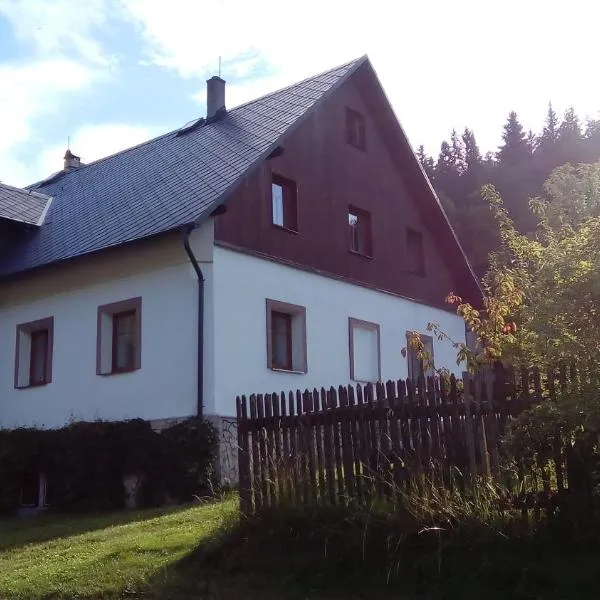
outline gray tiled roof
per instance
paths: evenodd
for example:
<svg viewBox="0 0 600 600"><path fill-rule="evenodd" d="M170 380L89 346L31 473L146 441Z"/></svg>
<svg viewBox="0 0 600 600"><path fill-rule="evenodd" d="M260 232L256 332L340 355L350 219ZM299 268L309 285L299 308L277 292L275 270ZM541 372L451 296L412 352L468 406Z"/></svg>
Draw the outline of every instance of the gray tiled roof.
<svg viewBox="0 0 600 600"><path fill-rule="evenodd" d="M351 62L228 111L221 119L178 135L176 131L72 171L61 173L33 186L37 191L53 197L44 225L34 232L28 232L0 262L0 277L172 230L202 220L221 202L239 180L272 151L282 136L327 94L367 59L363 57Z"/></svg>
<svg viewBox="0 0 600 600"><path fill-rule="evenodd" d="M11 221L15 221L30 225L34 225L38 226L42 224L51 199L48 195L13 187L0 182L0 219L7 219Z"/></svg>

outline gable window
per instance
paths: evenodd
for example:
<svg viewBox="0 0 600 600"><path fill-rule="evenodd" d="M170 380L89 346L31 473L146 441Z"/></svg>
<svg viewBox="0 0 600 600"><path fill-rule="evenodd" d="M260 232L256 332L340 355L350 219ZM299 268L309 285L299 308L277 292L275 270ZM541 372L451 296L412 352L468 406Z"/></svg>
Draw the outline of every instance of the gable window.
<svg viewBox="0 0 600 600"><path fill-rule="evenodd" d="M381 380L380 337L380 328L378 324L360 320L350 317L349 322L350 379L363 382L375 382Z"/></svg>
<svg viewBox="0 0 600 600"><path fill-rule="evenodd" d="M45 385L52 382L53 323L53 317L43 319L18 325L16 335L15 370L15 388L25 388Z"/></svg>
<svg viewBox="0 0 600 600"><path fill-rule="evenodd" d="M273 174L271 186L272 206L272 223L277 226L294 232L298 231L297 191L296 182Z"/></svg>
<svg viewBox="0 0 600 600"><path fill-rule="evenodd" d="M358 112L348 108L346 110L346 139L348 144L360 150L365 151L366 149L366 140L365 119L363 115Z"/></svg>
<svg viewBox="0 0 600 600"><path fill-rule="evenodd" d="M269 369L294 372L307 372L306 314L306 309L302 306L267 299L266 304L267 356L267 365Z"/></svg>
<svg viewBox="0 0 600 600"><path fill-rule="evenodd" d="M141 368L141 298L138 297L98 307L97 330L97 374L106 375L130 372Z"/></svg>
<svg viewBox="0 0 600 600"><path fill-rule="evenodd" d="M421 352L409 343L407 345L408 377L415 385L421 379L425 377L429 377L434 375L434 356L433 339L431 336L420 334L420 338L423 344L423 351ZM411 338L407 333L407 341Z"/></svg>
<svg viewBox="0 0 600 600"><path fill-rule="evenodd" d="M372 255L371 216L369 212L350 205L348 213L349 239L349 247L350 251L370 257Z"/></svg>
<svg viewBox="0 0 600 600"><path fill-rule="evenodd" d="M421 275L425 275L425 259L422 233L409 228L407 230L407 261L408 271L413 274Z"/></svg>

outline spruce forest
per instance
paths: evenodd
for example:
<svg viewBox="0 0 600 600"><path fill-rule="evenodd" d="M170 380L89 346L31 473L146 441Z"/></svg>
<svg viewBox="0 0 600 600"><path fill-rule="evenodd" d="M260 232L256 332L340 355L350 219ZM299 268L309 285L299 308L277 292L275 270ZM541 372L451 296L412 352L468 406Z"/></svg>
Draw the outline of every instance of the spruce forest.
<svg viewBox="0 0 600 600"><path fill-rule="evenodd" d="M492 183L504 199L505 205L520 232L526 234L535 229L535 218L529 208L529 198L546 197L553 192L543 185L555 167L567 164L592 163L600 160L600 119L589 119L582 123L572 107L567 109L561 120L549 103L543 130L538 134L525 131L515 111L509 114L502 133L502 142L497 151L482 156L473 130L466 128L461 135L453 129L449 141L443 141L437 159L427 155L423 146L418 147L417 155L440 199L475 272L481 277L486 271L489 252L495 250L499 243L497 226L480 191L483 185Z"/></svg>

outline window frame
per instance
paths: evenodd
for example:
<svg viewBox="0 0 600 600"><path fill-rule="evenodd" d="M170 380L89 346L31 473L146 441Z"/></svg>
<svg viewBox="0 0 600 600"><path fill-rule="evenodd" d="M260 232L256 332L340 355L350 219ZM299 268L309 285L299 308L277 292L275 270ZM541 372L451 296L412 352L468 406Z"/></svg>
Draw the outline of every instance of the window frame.
<svg viewBox="0 0 600 600"><path fill-rule="evenodd" d="M16 325L15 360L14 383L15 389L26 389L34 387L41 387L52 383L53 344L54 334L54 316ZM42 331L47 331L46 350L44 368L44 380L39 382L32 382L32 368L35 364L33 354L33 347L31 341L31 336ZM24 335L29 336L30 342L28 362L29 373L25 383L20 383L21 365L21 340Z"/></svg>
<svg viewBox="0 0 600 600"><path fill-rule="evenodd" d="M406 245L407 267L407 271L411 274L421 276L425 276L426 272L424 238L422 232L413 228L407 227L406 230ZM411 240L419 240L419 245L417 250L419 263L416 267L410 263L410 258L413 253L411 250Z"/></svg>
<svg viewBox="0 0 600 600"><path fill-rule="evenodd" d="M275 317L282 318L282 316L285 323L286 347L286 361L285 365L275 363L275 353L273 353L271 360L273 367L282 370L286 370L290 371L293 370L293 355L292 332L292 315L288 313L272 310L271 313L271 344L274 351L274 330L273 323Z"/></svg>
<svg viewBox="0 0 600 600"><path fill-rule="evenodd" d="M271 222L272 226L285 231L296 234L299 232L298 193L298 189L297 182L291 179L287 178L275 173L271 173L271 184L270 188L271 206ZM282 200L283 224L279 224L275 222L275 217L273 191L273 185L279 185L282 189ZM286 213L290 213L290 206L293 213L292 223L288 220L286 225ZM286 197L289 200L286 202Z"/></svg>
<svg viewBox="0 0 600 600"><path fill-rule="evenodd" d="M432 366L429 373L425 370L423 359L417 359L420 363L420 371L422 372L425 379L430 376L434 375L435 356L434 337L426 334L419 333L420 338L431 343L432 355ZM406 334L407 344L407 378L415 385L419 382L420 374L418 378L414 377L412 362L411 357L411 353L417 350L410 345L410 335L408 331Z"/></svg>
<svg viewBox="0 0 600 600"><path fill-rule="evenodd" d="M362 383L376 383L372 381L367 381L360 379L356 379L355 374L354 347L354 328L356 327L370 330L376 332L377 346L377 363L378 365L377 382L381 381L381 345L380 324L363 320L352 317L348 317L349 344L349 352L350 380Z"/></svg>
<svg viewBox="0 0 600 600"><path fill-rule="evenodd" d="M287 373L306 374L308 371L307 348L307 339L306 308L303 306L266 298L266 342L267 368L273 371ZM273 361L273 336L272 313L286 314L290 316L290 336L289 336L291 368L289 369L276 366ZM300 369L295 367L294 353L293 322L293 317L299 317L301 320L301 337L299 341L301 345L301 355L299 358L302 364Z"/></svg>
<svg viewBox="0 0 600 600"><path fill-rule="evenodd" d="M129 299L98 306L97 313L96 368L96 374L102 376L107 376L128 373L141 369L142 335L142 297L135 297ZM125 368L115 369L115 353L116 349L115 328L115 316L133 312L135 313L134 358L132 368ZM106 361L106 366L110 365L110 371L103 364L103 344L109 342L103 339L103 318L108 316L111 320L110 327L110 361Z"/></svg>
<svg viewBox="0 0 600 600"><path fill-rule="evenodd" d="M348 145L365 153L367 146L366 141L366 125L365 116L358 111L346 106L345 121L346 141ZM356 140L354 138L354 133L357 133Z"/></svg>
<svg viewBox="0 0 600 600"><path fill-rule="evenodd" d="M348 236L349 252L356 255L368 258L373 258L373 249L372 226L371 212L353 205L349 205L347 213L348 225ZM353 234L351 234L352 228L349 221L351 215L356 215L358 225L356 229L358 242L357 244L357 248L352 247ZM360 226L361 220L366 224L362 226L366 228L364 242L366 246L365 252L360 250Z"/></svg>

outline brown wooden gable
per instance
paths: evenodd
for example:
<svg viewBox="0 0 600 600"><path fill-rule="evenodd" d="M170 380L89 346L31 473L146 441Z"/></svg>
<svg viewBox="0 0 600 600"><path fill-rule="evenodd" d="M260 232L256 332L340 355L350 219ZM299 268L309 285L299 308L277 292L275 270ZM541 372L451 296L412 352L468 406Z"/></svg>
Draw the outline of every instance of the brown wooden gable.
<svg viewBox="0 0 600 600"><path fill-rule="evenodd" d="M216 218L216 242L264 255L439 306L444 306L444 299L450 291L472 298L477 287L452 231L431 190L388 104L369 63L365 62L350 79L343 83L323 102L314 109L299 126L281 142L283 154L268 160L243 183L228 200L228 212ZM273 175L296 183L297 233L273 226L272 220L271 183ZM350 206L370 213L372 237L372 258L349 252L348 212ZM425 276L413 274L408 271L406 251L407 228L422 233L425 256ZM350 145L347 138L347 109L365 117L365 151Z"/></svg>

